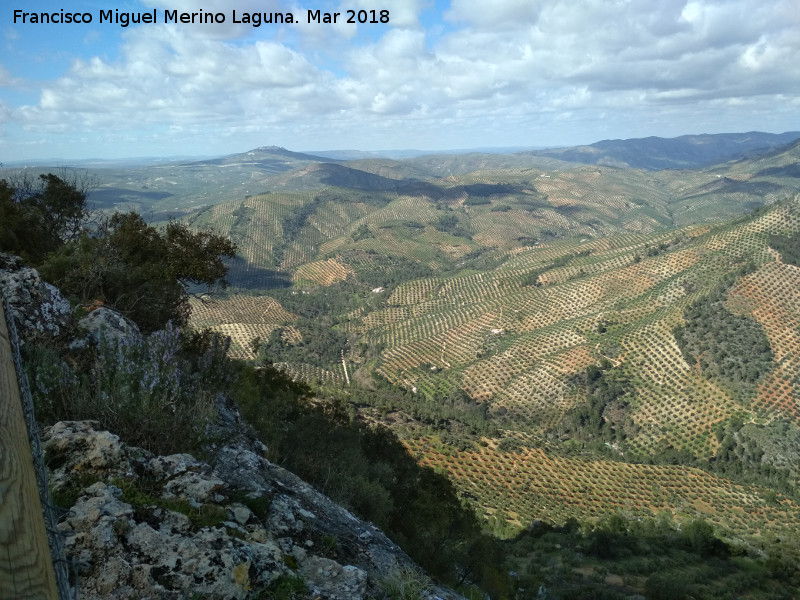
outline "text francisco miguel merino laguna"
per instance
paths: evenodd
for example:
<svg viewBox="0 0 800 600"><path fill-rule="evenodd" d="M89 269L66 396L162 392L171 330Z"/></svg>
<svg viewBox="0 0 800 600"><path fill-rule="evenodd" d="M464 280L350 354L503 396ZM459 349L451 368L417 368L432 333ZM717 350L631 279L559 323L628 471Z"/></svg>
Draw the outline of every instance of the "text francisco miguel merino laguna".
<svg viewBox="0 0 800 600"><path fill-rule="evenodd" d="M197 12L183 12L165 9L161 12L163 20L159 20L159 12L155 9L143 12L125 12L118 9L98 10L98 22L116 24L125 27L131 24L157 23L216 24L226 23L227 15L222 12L206 12L201 9ZM385 24L389 22L389 10L344 10L340 12L328 12L310 9L306 11L306 23L381 23ZM25 24L65 24L92 23L94 16L91 12L70 12L63 9L55 12L28 12L17 9L13 11L13 22ZM258 28L261 24L279 24L300 22L293 12L239 12L232 10L231 22L235 24L248 24Z"/></svg>

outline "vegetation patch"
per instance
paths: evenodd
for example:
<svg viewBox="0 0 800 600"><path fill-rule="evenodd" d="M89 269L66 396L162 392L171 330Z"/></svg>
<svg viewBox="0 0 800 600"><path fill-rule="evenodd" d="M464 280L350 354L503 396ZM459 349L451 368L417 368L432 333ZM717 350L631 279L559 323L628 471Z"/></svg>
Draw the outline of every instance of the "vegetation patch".
<svg viewBox="0 0 800 600"><path fill-rule="evenodd" d="M745 400L753 394L757 383L772 367L773 355L767 338L761 325L749 317L733 313L724 306L733 280L729 279L713 289L711 293L688 306L684 313L686 324L674 329L675 338L687 363L698 368L705 376L723 383L741 400Z"/></svg>
<svg viewBox="0 0 800 600"><path fill-rule="evenodd" d="M783 262L787 264L791 264L796 266L800 266L800 232L796 232L789 235L770 235L768 239L769 246L779 253Z"/></svg>
<svg viewBox="0 0 800 600"><path fill-rule="evenodd" d="M83 490L101 479L96 475L90 474L82 474L75 479L72 479L69 485L56 489L51 489L51 500L55 506L66 511L75 505L79 497L83 494ZM48 468L53 468L48 461Z"/></svg>
<svg viewBox="0 0 800 600"><path fill-rule="evenodd" d="M260 590L254 591L252 597L257 600L292 600L306 598L308 594L308 590L302 578L295 575L282 575L276 579L267 587Z"/></svg>
<svg viewBox="0 0 800 600"><path fill-rule="evenodd" d="M518 574L519 587L530 590L528 598L596 598L619 600L642 594L649 599L680 600L686 598L721 600L734 597L788 600L794 596L792 591L800 582L796 571L787 573L779 563L769 559L747 557L741 548L724 541L716 530L703 520L696 520L679 527L665 514L655 519L629 520L619 514L594 523L573 521L557 527L537 522L527 531L507 543L507 551Z"/></svg>
<svg viewBox="0 0 800 600"><path fill-rule="evenodd" d="M374 238L375 237L366 224L361 224L353 233L351 237L355 243L356 242L366 239Z"/></svg>
<svg viewBox="0 0 800 600"><path fill-rule="evenodd" d="M162 486L154 482L121 478L113 479L110 483L118 487L122 490L121 500L129 504L140 511L150 506L154 506L182 514L189 518L192 525L195 529L220 526L227 518L227 508L211 504L192 505L188 500L181 498L164 498L160 495Z"/></svg>
<svg viewBox="0 0 800 600"><path fill-rule="evenodd" d="M550 262L547 266L533 270L526 274L522 281L522 285L527 286L538 286L542 285L539 279L541 275L551 270L566 266L571 263L574 259L589 256L590 251L586 250L573 254L569 254L561 256Z"/></svg>
<svg viewBox="0 0 800 600"><path fill-rule="evenodd" d="M580 404L566 414L561 423L562 435L570 438L591 442L622 442L630 435L634 435L638 429L630 415L630 397L635 392L627 376L619 369L615 369L607 359L602 359L600 366L591 365L582 373L572 378L572 382L581 396L586 398L585 402ZM595 444L597 450L602 450L601 444Z"/></svg>
<svg viewBox="0 0 800 600"><path fill-rule="evenodd" d="M214 400L226 383L229 339L211 332L190 332L169 326L146 337L103 338L99 346L73 358L77 370L65 363L55 349L33 343L25 346L25 365L32 387L35 408L40 421L50 423L60 420L96 420L130 444L163 454L200 450L207 437L207 426L214 413Z"/></svg>
<svg viewBox="0 0 800 600"><path fill-rule="evenodd" d="M457 237L461 237L472 240L472 232L462 225L457 215L451 213L441 216L434 225L434 226L438 231L450 234Z"/></svg>

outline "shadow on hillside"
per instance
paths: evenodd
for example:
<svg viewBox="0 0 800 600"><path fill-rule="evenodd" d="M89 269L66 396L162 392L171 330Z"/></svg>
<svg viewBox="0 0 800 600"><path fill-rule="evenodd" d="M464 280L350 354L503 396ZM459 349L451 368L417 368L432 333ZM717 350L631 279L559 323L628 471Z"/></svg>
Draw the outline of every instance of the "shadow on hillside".
<svg viewBox="0 0 800 600"><path fill-rule="evenodd" d="M251 290L262 290L269 289L286 288L292 286L292 273L259 267L249 263L238 257L232 261L228 262L229 270L226 278L230 287Z"/></svg>
<svg viewBox="0 0 800 600"><path fill-rule="evenodd" d="M708 194L745 194L750 196L763 197L771 193L779 192L783 189L780 185L769 182L739 181L725 177L715 181L696 188L695 193L683 197L684 200L699 197Z"/></svg>
<svg viewBox="0 0 800 600"><path fill-rule="evenodd" d="M773 167L761 170L755 176L772 176L783 177L800 178L800 164L794 163L780 167Z"/></svg>
<svg viewBox="0 0 800 600"><path fill-rule="evenodd" d="M135 190L124 188L102 188L91 191L87 199L93 205L99 208L106 209L110 209L125 203L136 203L149 206L157 202L173 196L173 194L168 192L140 190Z"/></svg>
<svg viewBox="0 0 800 600"><path fill-rule="evenodd" d="M326 164L319 167L321 172L319 179L321 183L332 186L369 191L392 191L402 194L413 196L423 195L436 200L446 197L456 197L465 192L470 196L488 197L492 195L498 195L515 193L520 191L519 186L504 183L492 184L477 183L444 188L432 183L415 179L394 179L336 164Z"/></svg>

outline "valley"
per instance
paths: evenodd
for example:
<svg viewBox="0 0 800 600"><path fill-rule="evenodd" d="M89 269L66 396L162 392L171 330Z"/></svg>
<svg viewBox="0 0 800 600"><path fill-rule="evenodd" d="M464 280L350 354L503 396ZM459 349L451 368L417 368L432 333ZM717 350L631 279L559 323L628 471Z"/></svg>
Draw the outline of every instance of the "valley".
<svg viewBox="0 0 800 600"><path fill-rule="evenodd" d="M241 254L230 266L230 290L193 298L192 323L231 335L233 355L250 361L260 356L324 394L345 399L365 418L391 426L419 461L447 474L470 504L502 535L512 535L534 521L562 524L571 518L596 520L619 512L632 519L666 514L677 521L702 518L734 536L751 538L799 531L797 468L773 456L774 470L764 456L778 425L797 432L800 414L796 375L800 362L799 267L782 261L768 239L800 232L800 207L794 170L800 156L798 144L756 157L697 170L653 171L562 163L519 165L527 156L425 158L427 162L376 160L312 164L277 175L271 192L216 205L185 216L186 223L232 236ZM718 308L754 324L771 352L764 371L724 377L702 355L690 359L674 332L687 324L689 310L722 286L724 296ZM744 474L722 470L720 452L727 445L753 453ZM723 320L719 342L745 362L750 346L737 348ZM381 400L386 385L405 390L403 399ZM447 162L453 174L430 176Z"/></svg>

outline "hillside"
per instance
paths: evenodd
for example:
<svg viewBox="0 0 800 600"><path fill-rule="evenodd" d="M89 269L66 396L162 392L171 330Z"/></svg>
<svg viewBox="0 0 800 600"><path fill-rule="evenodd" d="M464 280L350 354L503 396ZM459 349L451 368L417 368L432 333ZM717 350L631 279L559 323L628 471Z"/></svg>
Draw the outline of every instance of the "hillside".
<svg viewBox="0 0 800 600"><path fill-rule="evenodd" d="M209 227L231 236L239 244L242 260L233 264L230 279L234 286L256 289L288 285L289 281L325 282L343 279L348 271L363 272L385 268L369 264L363 253L402 262L440 273L471 267L481 268L538 245L579 238L589 240L622 233L648 234L670 228L730 219L781 198L798 187L792 165L798 164L797 145L779 153L706 170L646 172L641 170L583 166L488 168L444 176L429 176L433 163L374 160L342 164L313 164L281 174L270 193L249 196L196 211L186 221L197 227ZM486 165L474 154L457 157L428 159L457 169L452 161L458 159L463 168ZM381 276L373 274L367 283L385 287ZM518 160L490 156L491 160Z"/></svg>
<svg viewBox="0 0 800 600"><path fill-rule="evenodd" d="M800 416L795 377L800 365L800 309L796 303L800 271L770 247L770 236L800 232L800 205L796 195L797 146L705 171L650 172L604 167L487 170L415 183L424 189L403 191L408 183L383 166L381 174L335 180L337 186L299 192L275 192L204 210L188 219L196 227L213 226L237 239L245 259L232 265L231 282L253 291L196 302L193 319L231 335L235 355L252 358L255 337L266 357L294 376L350 399L366 417L390 424L421 462L448 473L460 490L499 531L514 531L532 520L560 523L571 517L597 519L617 511L646 517L665 512L678 519L702 517L733 535L748 537L800 530L800 502L793 467L783 457L797 455L800 445L777 443L783 432L797 432ZM700 335L711 344L695 350L688 332L705 311L720 318L714 329ZM410 392L401 399L381 400L381 386L389 383ZM292 288L268 290L268 274L279 274ZM761 363L747 354L760 344L766 349Z"/></svg>
<svg viewBox="0 0 800 600"><path fill-rule="evenodd" d="M716 226L693 226L658 234L626 234L595 240L564 240L517 252L500 265L490 269L416 279L379 293L363 292L360 300L343 301L339 314L325 315L342 336L338 341L352 372L366 368L433 401L463 392L486 409L488 417L504 437L526 446L572 439L600 450L607 440L615 454L648 457L673 449L699 457L713 456L721 445L713 430L736 415L761 425L777 418L797 424L798 411L792 382L800 361L796 341L788 332L800 325L795 299L800 277L797 267L779 262L767 244L768 235L800 229L800 209L789 201L739 223ZM685 323L684 311L745 267L748 273L728 284L726 308L761 324L776 360L744 398L729 388L732 383L705 374L703 368L687 362L675 338L674 328ZM326 361L303 356L304 339L316 334L297 314L286 312L278 300L295 310L318 299L322 292L309 289L307 299L238 297L196 306L197 324L207 325L227 319L237 323L218 327L233 336L244 355L250 338L280 332L285 354L297 349L285 368L299 375L343 385L344 373L338 350ZM623 388L611 404L597 408L601 421L612 426L589 433L578 432L570 420L587 397L581 374L605 359L608 377L620 378ZM321 284L357 280L376 259L364 251L361 266L345 255L300 266L295 280ZM436 442L409 442L428 461L441 462ZM464 466L451 472L465 477L464 486L475 485L481 469ZM342 283L326 288L330 307L336 306L334 296L359 291ZM483 451L460 458L476 465L502 453ZM538 515L514 510L521 522ZM250 305L250 317L232 307ZM365 348L382 348L380 354L371 358ZM501 502L496 489L486 497Z"/></svg>

